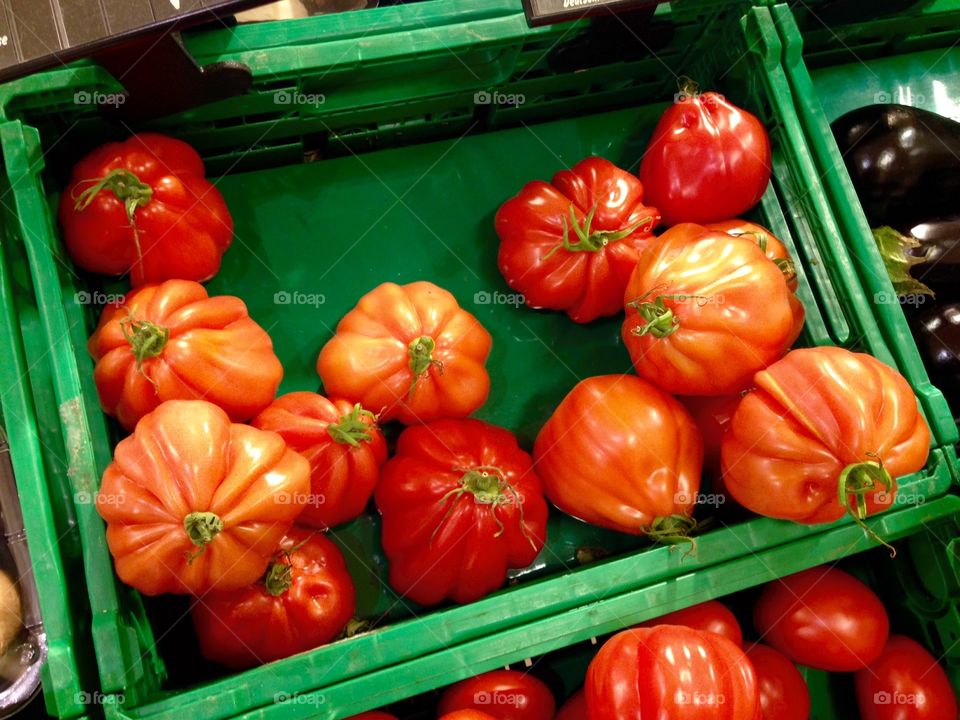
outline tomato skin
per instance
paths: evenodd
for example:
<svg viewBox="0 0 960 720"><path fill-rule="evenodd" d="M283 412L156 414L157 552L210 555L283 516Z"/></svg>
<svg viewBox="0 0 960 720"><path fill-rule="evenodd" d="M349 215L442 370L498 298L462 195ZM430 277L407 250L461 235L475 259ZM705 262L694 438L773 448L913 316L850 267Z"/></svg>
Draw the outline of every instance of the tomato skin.
<svg viewBox="0 0 960 720"><path fill-rule="evenodd" d="M890 493L877 481L865 495L866 515L883 509L893 504L897 478L921 469L926 464L931 438L910 386L899 373L872 357L832 346L793 350L786 357L754 376L755 389L743 398L722 441L721 458L725 485L736 501L757 514L808 524L836 521L855 508L839 504L838 487L843 469L878 458L893 480Z"/></svg>
<svg viewBox="0 0 960 720"><path fill-rule="evenodd" d="M630 629L617 634L604 644L588 668L585 687L589 720L623 720L627 718L668 718L672 720L758 720L759 704L756 676L752 665L742 650L725 637L681 626L661 625L656 627Z"/></svg>
<svg viewBox="0 0 960 720"><path fill-rule="evenodd" d="M283 368L273 349L271 338L249 315L242 299L231 296L209 297L204 287L195 281L169 280L159 284L145 285L130 292L121 302L108 305L102 314L97 328L88 341L88 350L96 363L94 378L103 410L116 418L125 429L132 430L141 418L168 399L205 399L221 407L236 422L248 420L272 402L283 375ZM147 327L135 334L130 319L140 323L146 322L167 330L168 336L159 355L144 357L139 370L131 344L124 331L145 337L151 332Z"/></svg>
<svg viewBox="0 0 960 720"><path fill-rule="evenodd" d="M552 720L554 716L555 701L551 692L543 682L526 673L509 670L494 670L453 684L444 691L439 701L438 714L442 716L457 710L471 709L486 713L498 720Z"/></svg>
<svg viewBox="0 0 960 720"><path fill-rule="evenodd" d="M140 420L133 434L117 444L112 462L106 469L96 501L97 511L107 523L106 537L119 579L147 595L170 593L202 595L211 589L228 590L243 587L259 580L282 539L303 507L298 500L309 491L309 463L287 446L279 435L231 422L224 411L205 401L171 400ZM193 541L185 528L186 520L202 521L195 513L213 513L224 525L206 543Z"/></svg>
<svg viewBox="0 0 960 720"><path fill-rule="evenodd" d="M779 265L787 280L788 287L792 292L796 292L798 285L798 279L793 261L785 245L769 230L763 226L749 221L738 219L733 219L704 224L707 229L726 233L735 237L745 236L749 240L757 242L768 258Z"/></svg>
<svg viewBox="0 0 960 720"><path fill-rule="evenodd" d="M461 308L451 293L429 282L421 281L401 286L393 283L384 283L362 297L355 308L341 318L333 338L322 348L316 367L328 395L359 403L376 414L384 422L397 419L406 424L426 422L443 417L466 417L486 401L490 384L489 376L484 366L492 345L492 338L475 317ZM417 341L424 337L436 345L431 351L425 346L420 350L426 366L418 377L410 367Z"/></svg>
<svg viewBox="0 0 960 720"><path fill-rule="evenodd" d="M689 222L708 223L736 217L757 204L768 187L772 165L769 137L762 123L750 113L726 101L724 97L712 92L687 94L682 101L669 106L658 122L641 162L639 175L646 191L648 201L659 208L667 225Z"/></svg>
<svg viewBox="0 0 960 720"><path fill-rule="evenodd" d="M748 386L754 373L782 357L799 335L805 313L802 304L788 288L783 272L766 257L755 242L689 224L673 226L642 254L625 292L626 315L621 333L637 373L668 393L684 395L724 395L736 393ZM641 312L651 310L661 302L665 313L651 323Z"/></svg>
<svg viewBox="0 0 960 720"><path fill-rule="evenodd" d="M280 544L280 550L291 553L274 561L289 567L291 576L288 588L273 595L262 581L231 591L209 593L193 605L191 613L203 657L235 669L248 668L309 650L332 641L343 629L355 612L355 589L342 555L336 545L321 534L292 527Z"/></svg>
<svg viewBox="0 0 960 720"><path fill-rule="evenodd" d="M439 716L439 720L497 720L492 716L484 712L473 709L461 709Z"/></svg>
<svg viewBox="0 0 960 720"><path fill-rule="evenodd" d="M855 683L858 706L862 720L955 720L958 716L957 698L947 675L934 657L920 644L905 636L891 635L881 655L866 669L856 672Z"/></svg>
<svg viewBox="0 0 960 720"><path fill-rule="evenodd" d="M736 645L740 647L743 643L742 631L734 614L724 605L718 601L712 600L660 616L653 620L643 623L638 627L652 627L658 625L679 625L705 632L711 632L726 638Z"/></svg>
<svg viewBox="0 0 960 720"><path fill-rule="evenodd" d="M548 499L564 512L592 524L632 534L643 534L656 518L676 515L691 516L699 487L702 456L702 445L695 425L680 403L651 384L632 375L607 375L589 378L578 383L563 400L540 431L534 445L534 459Z"/></svg>
<svg viewBox="0 0 960 720"><path fill-rule="evenodd" d="M889 620L884 606L869 587L841 570L820 566L776 580L765 586L754 609L754 625L767 644L781 652L794 662L813 668L833 672L849 672L861 669L876 660L882 652L889 633Z"/></svg>
<svg viewBox="0 0 960 720"><path fill-rule="evenodd" d="M61 198L58 214L68 252L76 264L89 271L110 275L130 273L131 286L177 278L202 282L213 277L219 269L222 256L233 240L233 222L222 196L215 186L206 180L203 162L194 149L182 141L156 133L140 133L120 142L107 143L88 154L73 168L71 179ZM97 180L118 169L132 172L153 193L132 212L143 259L138 258L137 243L124 201L108 188L100 190L86 208L77 209L76 204L85 190L92 190Z"/></svg>
<svg viewBox="0 0 960 720"><path fill-rule="evenodd" d="M809 720L811 704L809 690L800 672L786 656L764 645L754 644L746 648L747 656L751 661L757 675L760 701L763 713L762 720Z"/></svg>
<svg viewBox="0 0 960 720"><path fill-rule="evenodd" d="M344 400L331 400L312 392L293 392L278 398L251 422L254 427L279 433L289 447L308 459L311 469L310 499L298 520L298 524L323 529L331 528L356 518L366 508L380 475L380 468L387 458L386 441L373 415Z"/></svg>
<svg viewBox="0 0 960 720"><path fill-rule="evenodd" d="M717 396L688 396L678 398L690 414L700 432L704 447L704 472L709 473L714 481L714 490L717 490L716 483L720 474L720 452L722 438L729 427L734 413L742 397L740 393Z"/></svg>
<svg viewBox="0 0 960 720"><path fill-rule="evenodd" d="M554 720L587 720L588 714L585 689L581 688L570 696L557 712Z"/></svg>
<svg viewBox="0 0 960 720"><path fill-rule="evenodd" d="M576 323L587 323L599 317L617 314L622 310L622 295L641 250L653 239L652 230L660 221L659 211L643 204L643 187L637 177L600 157L588 157L569 170L558 172L550 184L538 180L530 182L500 208L495 219L496 230L501 242L498 258L500 271L511 288L523 294L529 307L564 310ZM571 209L579 227L586 230L586 218L593 208L588 243L578 239L571 225ZM566 227L569 241L577 250L565 248L563 242ZM609 238L632 228L636 228L624 238Z"/></svg>
<svg viewBox="0 0 960 720"><path fill-rule="evenodd" d="M394 456L383 466L374 497L382 518L382 544L390 565L389 580L394 590L423 605L433 605L445 599L467 604L502 586L508 569L526 567L535 559L545 543L547 511L540 479L533 470L530 456L518 447L516 439L508 430L474 419L443 419L424 425L407 427L400 435Z"/></svg>

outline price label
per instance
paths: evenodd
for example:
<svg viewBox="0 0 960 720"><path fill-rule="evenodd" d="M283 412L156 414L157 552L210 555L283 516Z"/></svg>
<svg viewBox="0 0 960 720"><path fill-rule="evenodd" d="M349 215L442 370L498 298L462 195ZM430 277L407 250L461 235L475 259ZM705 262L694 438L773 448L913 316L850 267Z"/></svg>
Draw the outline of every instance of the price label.
<svg viewBox="0 0 960 720"><path fill-rule="evenodd" d="M655 6L659 4L658 0L523 0L524 9L529 24L533 26L550 24L578 19L586 16L614 12L621 12L638 8Z"/></svg>

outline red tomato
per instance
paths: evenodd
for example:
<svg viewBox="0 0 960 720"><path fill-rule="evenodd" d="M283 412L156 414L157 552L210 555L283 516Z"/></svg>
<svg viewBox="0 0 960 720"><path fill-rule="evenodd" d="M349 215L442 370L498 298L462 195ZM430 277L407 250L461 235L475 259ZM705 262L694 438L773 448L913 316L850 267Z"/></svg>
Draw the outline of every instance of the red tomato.
<svg viewBox="0 0 960 720"><path fill-rule="evenodd" d="M587 720L588 716L588 712L585 691L583 687L568 698L558 711L554 720Z"/></svg>
<svg viewBox="0 0 960 720"><path fill-rule="evenodd" d="M212 592L197 600L190 610L203 657L235 669L251 667L309 650L332 641L343 629L355 612L355 590L342 555L336 545L321 534L293 527L280 544L280 551L261 581L234 591Z"/></svg>
<svg viewBox="0 0 960 720"><path fill-rule="evenodd" d="M773 581L765 586L754 610L754 625L766 642L795 662L813 668L834 672L847 672L861 669L878 658L887 640L889 629L888 616L881 602L871 589L855 578L837 569L823 566L814 568Z"/></svg>
<svg viewBox="0 0 960 720"><path fill-rule="evenodd" d="M490 382L484 365L491 349L492 339L475 317L460 308L453 294L429 282L416 282L402 286L386 282L365 295L354 309L341 319L335 335L320 351L317 369L328 395L359 403L379 416L382 421L397 419L406 424L429 421L443 417L465 417L480 407L487 398Z"/></svg>
<svg viewBox="0 0 960 720"><path fill-rule="evenodd" d="M956 720L958 713L957 699L948 677L935 658L917 642L904 636L891 635L881 655L866 669L858 671L855 677L856 693L861 720Z"/></svg>
<svg viewBox="0 0 960 720"><path fill-rule="evenodd" d="M171 279L206 281L219 270L222 255L232 243L233 222L221 194L205 177L203 162L194 149L180 140L154 133L132 135L127 141L107 143L84 157L73 169L70 182L60 201L59 216L68 252L77 265L93 272L111 275L130 273L132 286Z"/></svg>
<svg viewBox="0 0 960 720"><path fill-rule="evenodd" d="M681 625L697 630L714 633L725 637L739 647L743 642L742 632L736 617L728 608L718 601L712 600L667 614L642 624L638 627L652 627L656 625Z"/></svg>
<svg viewBox="0 0 960 720"><path fill-rule="evenodd" d="M784 244L776 236L763 226L748 221L737 219L705 224L706 229L728 233L735 237L743 237L756 242L766 255L770 259L781 269L791 291L796 292L798 285L798 281L795 264Z"/></svg>
<svg viewBox="0 0 960 720"><path fill-rule="evenodd" d="M746 652L754 667L758 680L760 703L763 712L761 720L809 720L811 703L809 691L802 675L788 658L779 652L763 645L755 644L747 647Z"/></svg>
<svg viewBox="0 0 960 720"><path fill-rule="evenodd" d="M793 350L785 358L754 376L755 389L743 398L722 441L721 453L724 481L730 493L743 506L762 515L811 524L835 521L848 512L861 519L892 504L896 489L896 478L917 471L926 464L931 438L910 386L899 373L872 357L832 346ZM839 497L849 498L844 505Z"/></svg>
<svg viewBox="0 0 960 720"><path fill-rule="evenodd" d="M669 225L685 222L714 222L735 217L757 204L766 190L771 174L771 149L768 135L761 122L750 113L726 101L724 97L712 92L700 94L694 90L683 93L680 101L668 108L658 122L642 160L639 173L649 201L660 209L664 222Z"/></svg>
<svg viewBox="0 0 960 720"><path fill-rule="evenodd" d="M683 224L670 229L642 254L625 293L626 316L621 333L638 374L667 392L685 395L724 395L738 392L748 385L754 373L782 357L800 333L804 312L802 304L789 289L782 271L764 255L755 242L708 230L699 225Z"/></svg>
<svg viewBox="0 0 960 720"><path fill-rule="evenodd" d="M722 439L742 398L740 393L717 396L691 396L678 398L690 414L700 432L704 447L704 471L712 476L714 483L714 490L717 490L717 481L720 475L720 452Z"/></svg>
<svg viewBox="0 0 960 720"><path fill-rule="evenodd" d="M644 381L631 375L606 375L586 379L574 387L543 426L535 442L534 453L537 471L543 480L547 496L560 510L592 524L632 534L649 534L653 537L681 534L689 526L699 486L703 447L694 423L678 401Z"/></svg>
<svg viewBox="0 0 960 720"><path fill-rule="evenodd" d="M529 674L510 670L495 670L453 684L444 691L439 701L438 715L446 715L457 710L473 709L486 713L498 720L552 720L554 716L555 702L552 694L545 684Z"/></svg>
<svg viewBox="0 0 960 720"><path fill-rule="evenodd" d="M284 374L268 334L250 317L242 300L231 296L209 297L203 286L193 281L170 280L160 284L143 286L129 293L122 302L106 306L95 333L89 338L88 349L96 364L94 376L102 409L116 418L125 429L132 430L139 419L168 399L205 399L219 406L236 422L248 420L272 402Z"/></svg>
<svg viewBox="0 0 960 720"><path fill-rule="evenodd" d="M399 436L395 454L383 467L374 498L382 517L382 544L390 566L390 585L398 592L423 605L433 605L446 598L462 604L478 599L503 585L508 569L528 566L542 549L546 535L547 505L542 495L541 482L533 470L530 456L518 447L516 438L507 430L473 419L444 419L425 425L408 427Z"/></svg>
<svg viewBox="0 0 960 720"><path fill-rule="evenodd" d="M557 173L550 184L537 180L529 183L498 210L495 223L501 242L498 259L500 270L509 286L521 293L530 307L563 310L576 322L582 323L621 312L623 293L640 252L653 236L651 231L659 222L659 211L643 204L643 188L637 177L599 157L589 157L568 170Z"/></svg>
<svg viewBox="0 0 960 720"><path fill-rule="evenodd" d="M758 690L754 669L742 650L725 637L681 626L662 625L654 627L626 630L614 636L604 644L588 668L585 687L590 720L623 720L627 718L662 718L672 720L757 720L759 710Z"/></svg>
<svg viewBox="0 0 960 720"><path fill-rule="evenodd" d="M465 709L463 710L458 710L439 716L439 720L497 720L487 713L471 709Z"/></svg>
<svg viewBox="0 0 960 720"><path fill-rule="evenodd" d="M250 584L261 578L284 535L302 509L301 499L309 490L309 462L288 447L279 435L232 422L222 410L208 402L171 400L141 419L133 433L116 446L113 462L107 467L96 500L97 510L107 524L106 537L119 579L147 595L174 593L202 595L212 589L233 590Z"/></svg>
<svg viewBox="0 0 960 720"><path fill-rule="evenodd" d="M366 508L379 477L381 466L387 458L386 441L372 413L343 400L330 400L313 392L294 392L278 398L252 421L254 427L279 433L292 449L300 453L311 463L311 494L297 523L324 529L339 525L355 518Z"/></svg>

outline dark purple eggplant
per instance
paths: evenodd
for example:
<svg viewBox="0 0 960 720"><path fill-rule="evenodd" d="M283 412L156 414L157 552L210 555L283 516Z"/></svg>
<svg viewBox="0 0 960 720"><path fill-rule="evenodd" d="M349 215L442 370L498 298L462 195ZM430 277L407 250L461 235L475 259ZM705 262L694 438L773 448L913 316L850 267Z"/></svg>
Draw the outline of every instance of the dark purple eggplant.
<svg viewBox="0 0 960 720"><path fill-rule="evenodd" d="M906 232L918 241L919 245L910 250L911 254L924 259L911 268L911 274L918 280L930 286L939 297L947 296L960 299L960 216L917 223Z"/></svg>
<svg viewBox="0 0 960 720"><path fill-rule="evenodd" d="M911 322L920 353L933 383L943 391L955 413L960 412L960 302L944 305L931 307L918 314Z"/></svg>

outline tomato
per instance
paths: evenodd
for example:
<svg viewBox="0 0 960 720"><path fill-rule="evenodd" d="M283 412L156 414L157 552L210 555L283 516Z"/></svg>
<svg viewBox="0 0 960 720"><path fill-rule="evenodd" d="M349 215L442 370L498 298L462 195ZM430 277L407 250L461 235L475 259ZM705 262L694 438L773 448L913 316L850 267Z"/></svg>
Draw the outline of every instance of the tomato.
<svg viewBox="0 0 960 720"><path fill-rule="evenodd" d="M551 184L536 180L525 185L517 196L507 201L498 211L495 223L501 242L498 258L500 270L509 286L524 295L527 306L563 310L576 322L582 323L621 312L623 292L641 251L653 237L652 230L659 222L659 211L643 204L643 187L637 177L602 158L591 156L570 169L556 173Z"/></svg>
<svg viewBox="0 0 960 720"><path fill-rule="evenodd" d="M804 315L803 306L789 289L782 271L769 260L755 242L685 223L670 229L642 254L625 293L626 313L622 334L637 373L669 393L685 395L724 395L738 392L748 385L754 373L783 356L799 335Z"/></svg>
<svg viewBox="0 0 960 720"><path fill-rule="evenodd" d="M102 409L116 418L125 429L132 430L139 419L168 399L205 399L221 407L235 421L246 421L265 408L273 400L284 373L268 334L250 317L242 300L232 296L209 297L203 286L193 281L170 280L160 284L143 286L129 293L121 302L106 306L96 330L89 340L88 349L96 364L94 376Z"/></svg>
<svg viewBox="0 0 960 720"><path fill-rule="evenodd" d="M762 720L809 720L811 703L809 690L802 675L789 659L779 652L763 645L754 644L746 648L747 657L751 660L757 676L760 702L763 713Z"/></svg>
<svg viewBox="0 0 960 720"><path fill-rule="evenodd" d="M258 580L302 507L302 499L309 490L309 463L285 444L279 435L232 422L224 411L205 401L171 400L141 419L133 434L116 445L113 461L105 470L95 507L107 523L106 538L120 580L148 595L175 593L201 595L212 589L227 590L243 587Z"/></svg>
<svg viewBox="0 0 960 720"><path fill-rule="evenodd" d="M717 491L717 483L720 473L720 452L722 439L742 398L740 393L716 396L690 396L679 398L690 414L700 432L704 447L704 471L712 476L714 482L713 489Z"/></svg>
<svg viewBox="0 0 960 720"><path fill-rule="evenodd" d="M487 713L498 720L552 720L554 716L555 702L552 694L544 683L527 673L508 670L494 670L453 684L444 691L439 701L438 715L446 715L456 710L472 709Z"/></svg>
<svg viewBox="0 0 960 720"><path fill-rule="evenodd" d="M439 720L497 720L487 713L472 709L465 709L463 710L458 710L439 716Z"/></svg>
<svg viewBox="0 0 960 720"><path fill-rule="evenodd" d="M279 433L291 449L300 453L311 463L311 495L297 523L323 529L339 525L355 518L366 508L379 477L381 466L387 458L386 442L373 414L354 404L341 400L330 400L314 392L294 392L278 398L252 421L254 427Z"/></svg>
<svg viewBox="0 0 960 720"><path fill-rule="evenodd" d="M473 419L446 419L404 429L398 440L395 454L383 467L374 498L382 517L382 544L389 563L389 584L399 593L423 605L433 605L446 598L463 604L477 599L502 586L508 569L525 567L534 561L546 539L547 506L529 455L519 448L515 437L507 430Z"/></svg>
<svg viewBox="0 0 960 720"><path fill-rule="evenodd" d="M203 162L194 149L182 141L156 133L141 133L124 141L105 144L84 157L73 169L70 181L60 200L59 218L68 252L76 264L89 271L110 275L129 274L133 286L170 279L204 281L213 277L219 269L222 256L233 240L233 222L223 198L215 186L206 180Z"/></svg>
<svg viewBox="0 0 960 720"><path fill-rule="evenodd" d="M847 672L861 669L878 658L887 640L889 629L888 616L881 602L871 589L855 578L837 569L824 566L809 569L774 581L765 586L754 609L754 624L766 643L783 653L793 661L814 668L834 672Z"/></svg>
<svg viewBox="0 0 960 720"><path fill-rule="evenodd" d="M490 382L485 366L493 340L476 318L461 308L451 293L429 282L421 281L402 286L385 282L363 297L356 307L341 319L335 335L322 349L318 358L317 369L327 394L355 402L376 413L382 421L397 419L407 424L426 422L443 417L465 417L480 407L487 398Z"/></svg>
<svg viewBox="0 0 960 720"><path fill-rule="evenodd" d="M321 534L292 527L280 544L280 551L271 563L261 581L236 590L211 592L196 601L190 610L203 657L235 669L251 667L309 650L332 641L345 627L355 612L355 590L342 555L336 545Z"/></svg>
<svg viewBox="0 0 960 720"><path fill-rule="evenodd" d="M785 358L754 376L755 389L743 398L722 441L721 455L724 481L730 493L742 506L762 515L812 524L839 520L847 511L859 519L893 504L897 477L919 470L925 465L931 438L910 386L899 373L872 357L833 347L793 350Z"/></svg>
<svg viewBox="0 0 960 720"><path fill-rule="evenodd" d="M785 245L770 231L761 225L744 220L735 219L706 224L705 227L710 230L724 232L736 237L744 237L750 240L755 241L768 258L775 262L783 273L792 292L796 292L798 285L798 279L795 265Z"/></svg>
<svg viewBox="0 0 960 720"><path fill-rule="evenodd" d="M772 167L770 141L762 123L753 115L727 101L723 96L713 92L699 93L693 88L682 92L680 101L669 107L660 118L641 162L639 175L647 194L647 200L660 209L665 224L672 225L684 222L714 222L738 216L758 203L768 186Z"/></svg>
<svg viewBox="0 0 960 720"><path fill-rule="evenodd" d="M917 642L904 636L891 635L881 655L868 668L857 672L855 678L856 694L861 720L955 720L958 716L957 700L948 677L935 658Z"/></svg>
<svg viewBox="0 0 960 720"><path fill-rule="evenodd" d="M753 667L741 649L725 637L681 626L662 625L654 627L626 630L614 636L604 644L588 667L585 687L589 720L623 720L627 718L668 718L672 720L757 720L759 709L757 682Z"/></svg>
<svg viewBox="0 0 960 720"><path fill-rule="evenodd" d="M606 375L586 379L577 384L560 404L538 434L534 448L536 467L551 502L564 512L592 524L632 534L677 535L689 526L700 482L702 446L697 428L680 403L653 385L631 375Z"/></svg>
<svg viewBox="0 0 960 720"><path fill-rule="evenodd" d="M711 632L725 637L739 647L743 642L742 631L734 614L723 603L712 600L664 615L644 623L639 627L651 627L657 625L680 625L707 632Z"/></svg>
<svg viewBox="0 0 960 720"><path fill-rule="evenodd" d="M560 708L555 716L555 720L587 720L588 714L585 691L582 687L568 698Z"/></svg>

